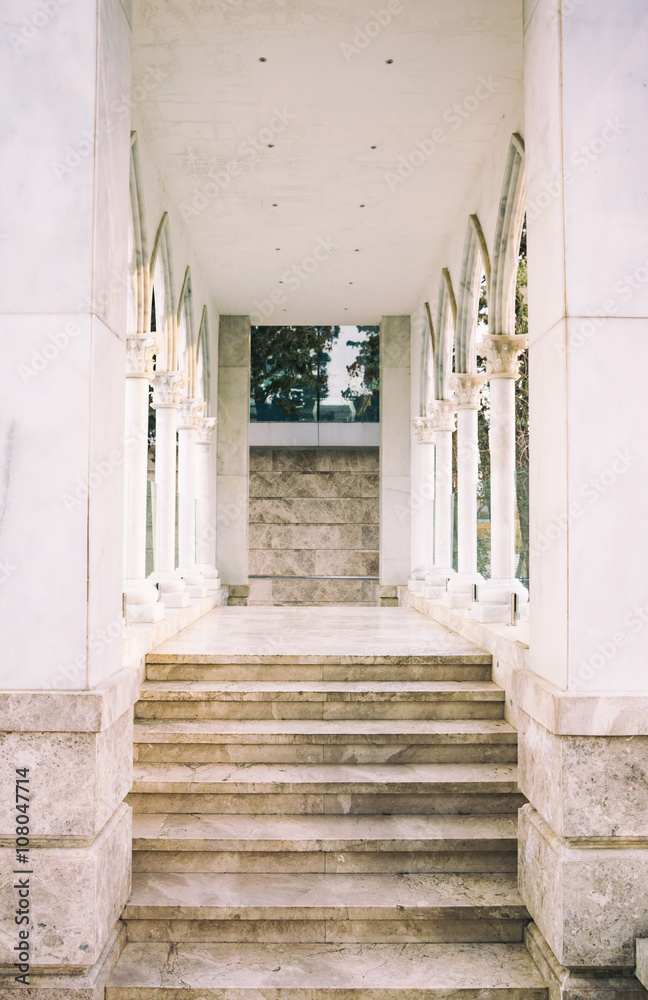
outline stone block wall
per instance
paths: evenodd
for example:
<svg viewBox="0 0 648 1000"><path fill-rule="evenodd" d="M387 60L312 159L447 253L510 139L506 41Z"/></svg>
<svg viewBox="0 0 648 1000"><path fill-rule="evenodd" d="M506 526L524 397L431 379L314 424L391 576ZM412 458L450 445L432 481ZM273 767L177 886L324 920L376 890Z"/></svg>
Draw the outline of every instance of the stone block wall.
<svg viewBox="0 0 648 1000"><path fill-rule="evenodd" d="M321 604L376 604L379 566L379 448L251 448L250 452L249 549L250 605Z"/></svg>

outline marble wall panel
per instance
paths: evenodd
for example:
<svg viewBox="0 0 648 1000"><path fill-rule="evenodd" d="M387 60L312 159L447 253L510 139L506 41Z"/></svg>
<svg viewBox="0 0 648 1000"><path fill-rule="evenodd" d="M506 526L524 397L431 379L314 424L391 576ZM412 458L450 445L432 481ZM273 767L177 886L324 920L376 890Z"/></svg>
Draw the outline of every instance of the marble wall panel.
<svg viewBox="0 0 648 1000"><path fill-rule="evenodd" d="M336 603L361 602L365 600L364 595L367 591L362 587L365 581L357 580L277 580L273 581L273 588L272 592L273 600L278 602L291 601L308 603L312 602L327 602Z"/></svg>
<svg viewBox="0 0 648 1000"><path fill-rule="evenodd" d="M378 526L353 524L329 525L272 525L254 523L250 524L250 549L315 549L319 550L334 549L377 549L378 533Z"/></svg>
<svg viewBox="0 0 648 1000"><path fill-rule="evenodd" d="M260 472L269 473L273 472L272 465L273 448L250 447L249 467L251 472Z"/></svg>
<svg viewBox="0 0 648 1000"><path fill-rule="evenodd" d="M648 883L648 848L630 845L615 846L614 840L601 847L581 847L560 838L531 806L527 805L520 811L519 834L519 886L522 897L540 931L561 964L570 967L616 967L633 969L635 960L635 939L648 935L648 911L645 904L645 888Z"/></svg>
<svg viewBox="0 0 648 1000"><path fill-rule="evenodd" d="M0 732L0 760L3 772L9 774L19 767L30 767L31 835L35 838L68 836L87 839L95 836L113 814L128 792L132 783L132 764L133 714L131 708L115 722L100 733L84 732ZM15 836L15 825L12 804L6 796L0 803L0 837Z"/></svg>
<svg viewBox="0 0 648 1000"><path fill-rule="evenodd" d="M96 961L113 931L130 891L132 842L131 808L123 803L89 847L55 848L32 847L30 853L32 902L34 921L31 937L33 966L43 968L52 967L87 968ZM2 848L0 854L0 964L7 965L14 962L16 891L13 887L15 848Z"/></svg>
<svg viewBox="0 0 648 1000"><path fill-rule="evenodd" d="M318 550L315 555L315 576L378 576L379 564L379 555L378 551L369 552L336 550Z"/></svg>
<svg viewBox="0 0 648 1000"><path fill-rule="evenodd" d="M631 837L648 838L648 736L591 737L554 735L525 713L520 711L519 734L519 783L521 789L536 809L559 835L570 838Z"/></svg>
<svg viewBox="0 0 648 1000"><path fill-rule="evenodd" d="M368 499L332 499L251 499L250 504L250 521L255 522L282 524L310 524L369 523L378 521L379 509L378 500Z"/></svg>
<svg viewBox="0 0 648 1000"><path fill-rule="evenodd" d="M274 575L283 576L309 576L316 574L316 551L307 549L295 550L284 549L280 550L268 550L250 549L249 558L249 571L252 576Z"/></svg>
<svg viewBox="0 0 648 1000"><path fill-rule="evenodd" d="M257 498L273 498L277 497L292 498L328 497L335 498L355 498L378 497L378 473L365 474L324 472L309 474L250 472L250 496Z"/></svg>

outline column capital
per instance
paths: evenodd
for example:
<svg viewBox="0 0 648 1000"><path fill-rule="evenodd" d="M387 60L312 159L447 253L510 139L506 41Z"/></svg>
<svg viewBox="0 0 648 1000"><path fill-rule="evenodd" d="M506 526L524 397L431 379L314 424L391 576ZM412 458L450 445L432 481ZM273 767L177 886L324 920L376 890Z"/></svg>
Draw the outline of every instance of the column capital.
<svg viewBox="0 0 648 1000"><path fill-rule="evenodd" d="M205 401L195 398L189 398L185 397L180 402L178 420L178 430L191 429L198 429L200 425L206 405Z"/></svg>
<svg viewBox="0 0 648 1000"><path fill-rule="evenodd" d="M524 335L489 334L484 336L481 345L487 361L487 379L502 378L517 379L519 375L520 355L528 345L528 338Z"/></svg>
<svg viewBox="0 0 648 1000"><path fill-rule="evenodd" d="M454 373L450 379L450 384L457 397L456 405L458 409L471 409L478 410L480 407L480 389L487 380L487 376L482 373Z"/></svg>
<svg viewBox="0 0 648 1000"><path fill-rule="evenodd" d="M196 440L197 444L202 444L209 445L212 443L214 430L217 423L217 418L213 417L207 417L203 416L200 417L196 426L197 432Z"/></svg>
<svg viewBox="0 0 648 1000"><path fill-rule="evenodd" d="M446 431L453 432L456 428L456 418L457 401L453 398L436 399L428 407L428 414L426 419L430 420L430 429L436 432Z"/></svg>
<svg viewBox="0 0 648 1000"><path fill-rule="evenodd" d="M436 439L435 433L435 429L433 425L433 419L429 416L416 418L411 422L419 444L434 444Z"/></svg>
<svg viewBox="0 0 648 1000"><path fill-rule="evenodd" d="M186 376L183 372L177 371L167 371L154 374L154 388L152 405L154 409L163 408L178 408L182 400L182 394L186 384Z"/></svg>
<svg viewBox="0 0 648 1000"><path fill-rule="evenodd" d="M153 358L160 346L156 335L152 333L145 333L131 336L127 336L126 363L126 376L130 378L142 378L152 382L154 378L153 363Z"/></svg>

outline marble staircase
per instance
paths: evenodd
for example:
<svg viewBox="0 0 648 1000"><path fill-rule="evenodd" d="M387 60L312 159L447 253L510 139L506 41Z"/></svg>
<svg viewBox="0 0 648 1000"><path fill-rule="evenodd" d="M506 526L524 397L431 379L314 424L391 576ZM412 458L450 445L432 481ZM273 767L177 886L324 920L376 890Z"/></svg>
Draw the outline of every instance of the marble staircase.
<svg viewBox="0 0 648 1000"><path fill-rule="evenodd" d="M133 888L124 915L128 941L106 989L106 1000L268 1000L382 1000L497 997L546 1000L547 988L522 942L528 915L516 889L517 810L523 802L516 783L516 733L504 719L503 693L490 679L490 658L478 651L427 657L323 657L323 663L278 656L266 663L204 656L188 662L151 661L136 709L134 785L129 800L134 810Z"/></svg>

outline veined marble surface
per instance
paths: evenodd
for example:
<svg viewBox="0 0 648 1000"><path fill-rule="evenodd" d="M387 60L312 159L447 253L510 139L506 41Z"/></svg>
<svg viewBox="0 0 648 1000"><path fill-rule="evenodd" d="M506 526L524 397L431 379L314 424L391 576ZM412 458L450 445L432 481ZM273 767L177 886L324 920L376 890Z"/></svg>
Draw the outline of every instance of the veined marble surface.
<svg viewBox="0 0 648 1000"><path fill-rule="evenodd" d="M214 609L181 633L157 647L150 659L154 662L215 662L214 657L223 657L223 663L231 656L260 657L296 656L302 662L322 662L325 657L357 657L369 663L377 656L424 657L465 655L472 657L486 655L477 646L417 612L404 608L347 608L337 607L270 607L266 608L232 607Z"/></svg>

